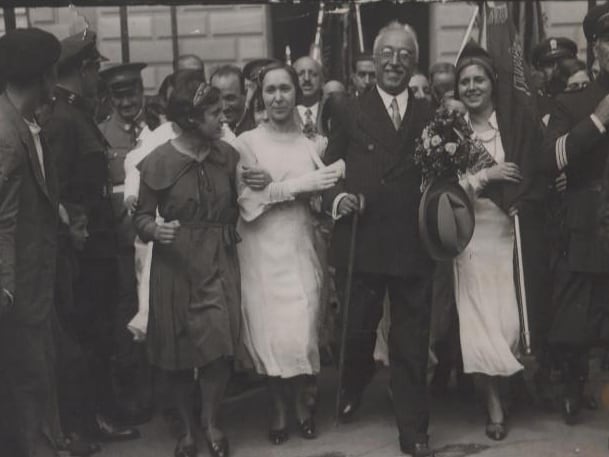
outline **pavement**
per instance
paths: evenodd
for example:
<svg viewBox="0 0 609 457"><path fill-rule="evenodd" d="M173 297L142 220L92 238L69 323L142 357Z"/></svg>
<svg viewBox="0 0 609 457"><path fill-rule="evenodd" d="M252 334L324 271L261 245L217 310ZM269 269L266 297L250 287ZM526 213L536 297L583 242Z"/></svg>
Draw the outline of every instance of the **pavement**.
<svg viewBox="0 0 609 457"><path fill-rule="evenodd" d="M545 410L529 399L515 408L508 421L509 435L503 442L490 441L483 433L486 417L482 403L474 398L465 398L455 393L439 398L432 398L431 408L430 445L437 450L437 457L581 457L609 457L609 373L596 370L589 390L600 400L601 406L597 411L586 410L582 413L580 423L570 427L563 423L558 413ZM224 429L229 439L232 457L397 457L402 455L398 447L397 434L388 393L388 370L381 370L367 390L362 407L353 423L335 426L333 416L336 375L334 369L324 369L319 380L321 399L317 419L319 438L307 441L299 437L294 426L289 440L281 446L274 446L267 441L268 413L266 391L261 389L225 403L223 414ZM141 427L142 438L133 442L106 444L98 457L172 457L176 440L164 419L158 414L153 421ZM199 457L210 455L204 441L200 438Z"/></svg>

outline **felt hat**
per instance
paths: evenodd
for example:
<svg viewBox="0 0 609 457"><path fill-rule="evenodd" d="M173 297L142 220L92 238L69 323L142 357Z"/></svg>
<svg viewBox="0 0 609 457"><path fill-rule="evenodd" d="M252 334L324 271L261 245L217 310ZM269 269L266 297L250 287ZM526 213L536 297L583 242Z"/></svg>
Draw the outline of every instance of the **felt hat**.
<svg viewBox="0 0 609 457"><path fill-rule="evenodd" d="M130 91L137 85L142 83L141 71L148 65L144 63L125 63L123 64L111 64L101 70L99 74L101 78L105 83L110 91L114 93L118 93Z"/></svg>
<svg viewBox="0 0 609 457"><path fill-rule="evenodd" d="M583 28L586 39L590 42L594 41L601 35L609 34L609 4L605 3L591 8L586 15L583 22Z"/></svg>
<svg viewBox="0 0 609 457"><path fill-rule="evenodd" d="M66 38L61 41L61 53L58 64L61 69L73 63L86 61L91 62L101 62L109 60L100 54L96 45L96 33L86 28L85 30Z"/></svg>
<svg viewBox="0 0 609 457"><path fill-rule="evenodd" d="M449 260L460 254L465 248L473 236L475 221L473 205L469 197L456 180L434 180L424 191L419 207L418 219L420 236L429 255L436 260Z"/></svg>
<svg viewBox="0 0 609 457"><path fill-rule="evenodd" d="M562 37L551 37L544 40L534 47L532 54L532 60L534 65L538 67L545 63L545 64L555 62L563 58L570 57L575 58L577 55L577 45L573 40Z"/></svg>
<svg viewBox="0 0 609 457"><path fill-rule="evenodd" d="M475 42L471 41L467 43L458 59L456 66L456 83L458 83L460 73L467 67L471 65L478 65L485 69L494 84L497 78L496 70L492 59L488 52Z"/></svg>
<svg viewBox="0 0 609 457"><path fill-rule="evenodd" d="M50 33L36 28L17 28L8 32L0 38L0 79L11 80L22 80L37 76L56 63L60 55L61 47L56 37Z"/></svg>

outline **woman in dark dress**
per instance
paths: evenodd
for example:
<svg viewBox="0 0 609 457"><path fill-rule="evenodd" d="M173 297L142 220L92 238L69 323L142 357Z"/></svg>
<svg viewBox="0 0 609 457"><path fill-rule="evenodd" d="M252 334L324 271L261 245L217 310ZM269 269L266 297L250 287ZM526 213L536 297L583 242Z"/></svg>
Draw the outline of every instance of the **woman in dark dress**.
<svg viewBox="0 0 609 457"><path fill-rule="evenodd" d="M176 123L182 131L178 137L157 148L140 164L141 178L139 201L134 220L139 235L143 241L154 241L150 283L150 311L147 335L148 354L152 364L168 372L181 416L185 426L185 435L177 442L175 457L193 457L197 455L189 395L194 376L201 391L202 403L202 423L211 456L228 456L228 442L217 423L217 415L231 371L240 331L240 290L239 269L235 246L236 240L235 224L238 216L235 176L238 154L232 147L220 140L222 108L219 90L205 84L200 75L188 74L178 81L167 106L168 119ZM163 218L163 222L157 221L157 212Z"/></svg>

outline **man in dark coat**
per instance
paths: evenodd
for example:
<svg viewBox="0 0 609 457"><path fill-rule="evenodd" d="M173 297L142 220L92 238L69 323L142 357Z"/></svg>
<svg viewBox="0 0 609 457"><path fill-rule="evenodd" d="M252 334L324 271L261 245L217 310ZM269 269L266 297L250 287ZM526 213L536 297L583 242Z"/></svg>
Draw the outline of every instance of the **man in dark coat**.
<svg viewBox="0 0 609 457"><path fill-rule="evenodd" d="M45 143L35 118L35 110L49 100L56 80L56 63L60 53L60 44L52 34L36 29L16 29L0 38L0 79L6 80L6 87L0 98L0 374L5 378L10 402L14 404L14 410L0 398L3 422L11 421L14 430L8 433L13 443L0 443L1 454L19 457L35 455L43 421L54 397L54 358L51 325L57 244L58 198L56 174Z"/></svg>
<svg viewBox="0 0 609 457"><path fill-rule="evenodd" d="M102 57L96 49L94 32L87 30L62 40L61 55L58 64L58 81L53 102L43 125L58 170L60 197L62 203L82 206L88 218L88 231L90 235L79 257L80 274L73 285L75 305L71 316L62 323L64 330L82 346L88 359L90 376L94 386L97 411L94 432L97 438L105 440L117 440L131 439L138 436L137 430L117 427L108 419L116 414L116 404L111 380L112 370L111 360L115 350L113 331L117 298L117 258L118 248L116 228L111 199L111 184L109 178L107 155L107 143L94 122L93 107L87 100L94 100L99 83L98 73Z"/></svg>
<svg viewBox="0 0 609 457"><path fill-rule="evenodd" d="M374 374L373 352L378 324L382 314L384 294L388 291L391 304L391 326L389 336L389 346L392 392L402 452L419 457L430 455L427 433L429 418L426 382L428 355L432 262L422 248L417 227L417 214L421 193L421 175L413 160L415 140L431 117L431 109L425 100L416 100L408 88L408 82L418 59L418 46L413 29L395 22L382 29L376 39L374 49L378 85L356 99L349 99L336 116L325 158L328 164L342 158L346 163L346 180L324 196L324 205L336 220L331 256L337 269L337 287L339 294L345 290L353 212L359 209L358 193L364 196L365 206L358 227L348 329L340 415L343 420L349 420L359 405L364 390Z"/></svg>
<svg viewBox="0 0 609 457"><path fill-rule="evenodd" d="M566 383L562 408L566 423L574 423L580 408L583 388L587 373L588 348L600 338L602 327L609 315L609 254L603 248L599 237L598 214L603 171L605 167L609 140L606 132L609 125L609 5L600 5L589 11L584 21L584 33L593 46L594 53L600 64L601 72L597 80L580 92L561 95L556 100L557 107L550 118L544 148L545 169L554 174L567 171L567 188L565 193L567 242L556 269L553 296L555 314L548 336L548 341L554 349L555 357L561 366Z"/></svg>
<svg viewBox="0 0 609 457"><path fill-rule="evenodd" d="M151 131L157 126L148 124L145 110L144 87L141 72L147 65L142 63L124 63L109 66L99 73L109 92L112 109L110 116L98 125L109 146L108 150L109 176L112 186L112 205L118 238L117 311L113 329L116 339L116 352L115 361L117 393L121 407L122 420L135 425L146 422L151 418L152 408L150 378L143 345L135 343L126 326L138 311L137 285L135 269L135 232L129 208L124 204L125 178L125 157L135 147L141 132L146 126Z"/></svg>

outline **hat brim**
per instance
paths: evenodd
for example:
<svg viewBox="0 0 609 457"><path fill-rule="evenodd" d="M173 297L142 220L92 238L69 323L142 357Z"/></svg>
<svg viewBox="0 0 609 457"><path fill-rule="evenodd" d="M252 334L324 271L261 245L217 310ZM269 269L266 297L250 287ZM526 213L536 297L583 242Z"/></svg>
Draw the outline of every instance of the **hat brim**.
<svg viewBox="0 0 609 457"><path fill-rule="evenodd" d="M467 246L473 235L475 220L473 205L468 195L455 180L443 180L434 182L425 189L420 202L418 216L419 234L428 253L434 260L443 261L452 259L459 255Z"/></svg>

